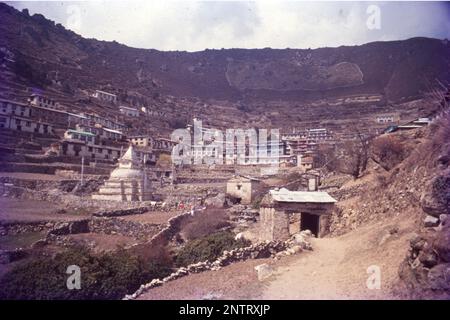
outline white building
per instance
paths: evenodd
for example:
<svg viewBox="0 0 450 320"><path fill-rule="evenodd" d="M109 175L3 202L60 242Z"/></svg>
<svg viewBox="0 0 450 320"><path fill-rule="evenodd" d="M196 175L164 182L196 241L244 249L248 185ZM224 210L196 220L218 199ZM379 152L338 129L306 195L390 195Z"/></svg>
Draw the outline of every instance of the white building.
<svg viewBox="0 0 450 320"><path fill-rule="evenodd" d="M32 133L49 134L53 134L53 126L49 123L30 118L31 114L31 110L29 106L25 104L13 101L2 99L0 99L0 128L9 129L19 131Z"/></svg>
<svg viewBox="0 0 450 320"><path fill-rule="evenodd" d="M130 117L139 117L139 110L131 107L121 106L119 106L119 111L123 114Z"/></svg>
<svg viewBox="0 0 450 320"><path fill-rule="evenodd" d="M97 124L102 126L108 128L116 130L125 130L126 126L122 123L103 117L97 114L91 113L87 113L82 115L87 118L89 121L88 120L89 125L93 126Z"/></svg>
<svg viewBox="0 0 450 320"><path fill-rule="evenodd" d="M95 90L93 97L94 97L100 100L108 102L115 103L117 102L117 96L114 94L99 90Z"/></svg>
<svg viewBox="0 0 450 320"><path fill-rule="evenodd" d="M29 106L23 103L13 101L4 99L0 99L0 115L13 115L23 117L30 117L31 114Z"/></svg>
<svg viewBox="0 0 450 320"><path fill-rule="evenodd" d="M376 117L376 122L379 123L390 123L394 122L394 116L392 115L381 115Z"/></svg>
<svg viewBox="0 0 450 320"><path fill-rule="evenodd" d="M77 124L76 127L76 131L81 131L86 133L90 133L94 135L100 139L117 141L122 140L123 136L124 136L122 132L120 131L107 128L103 127L100 125L88 126L90 125Z"/></svg>
<svg viewBox="0 0 450 320"><path fill-rule="evenodd" d="M128 138L128 141L132 143L134 145L142 147L149 147L153 148L154 144L153 140L150 136L146 135L140 135L138 136L132 136Z"/></svg>
<svg viewBox="0 0 450 320"><path fill-rule="evenodd" d="M60 155L67 156L84 157L95 160L95 159L114 160L119 158L121 154L121 148L114 147L110 146L101 145L89 144L85 141L69 139L61 141L60 151Z"/></svg>
<svg viewBox="0 0 450 320"><path fill-rule="evenodd" d="M32 94L29 99L30 104L34 106L47 108L54 109L58 109L60 105L59 104L59 103L54 100L42 95L36 94Z"/></svg>
<svg viewBox="0 0 450 320"><path fill-rule="evenodd" d="M64 134L64 138L67 139L82 141L87 143L88 144L94 144L95 142L96 134L90 133L92 132L87 132L80 130L76 130L68 129Z"/></svg>
<svg viewBox="0 0 450 320"><path fill-rule="evenodd" d="M53 127L51 124L38 121L28 118L24 118L16 116L4 116L0 115L0 128L10 129L13 130L31 133L49 134L53 134Z"/></svg>

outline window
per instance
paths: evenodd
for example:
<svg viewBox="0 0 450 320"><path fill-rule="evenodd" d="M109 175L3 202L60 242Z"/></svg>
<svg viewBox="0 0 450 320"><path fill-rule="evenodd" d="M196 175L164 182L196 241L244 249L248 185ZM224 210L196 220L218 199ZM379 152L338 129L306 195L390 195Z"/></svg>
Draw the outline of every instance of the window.
<svg viewBox="0 0 450 320"><path fill-rule="evenodd" d="M26 122L26 127L31 127L31 122L29 121Z"/></svg>

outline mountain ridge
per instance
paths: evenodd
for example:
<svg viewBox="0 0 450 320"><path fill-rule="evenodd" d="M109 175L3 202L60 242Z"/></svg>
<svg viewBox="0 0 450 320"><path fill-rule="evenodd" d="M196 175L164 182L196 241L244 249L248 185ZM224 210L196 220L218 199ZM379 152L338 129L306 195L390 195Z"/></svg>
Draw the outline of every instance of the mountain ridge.
<svg viewBox="0 0 450 320"><path fill-rule="evenodd" d="M56 72L60 81L81 89L96 89L107 86L135 90L148 96L156 92L168 95L197 97L206 100L210 99L234 101L245 100L312 100L358 94L383 94L389 101L396 102L419 95L430 89L430 82L450 80L450 46L449 41L419 37L403 40L370 43L358 46L327 47L315 49L210 49L194 52L133 48L117 42L87 39L39 14L31 16L25 10L21 12L4 4L0 4L0 15L2 19L0 45L13 52L17 59L27 65L44 79L51 79Z"/></svg>

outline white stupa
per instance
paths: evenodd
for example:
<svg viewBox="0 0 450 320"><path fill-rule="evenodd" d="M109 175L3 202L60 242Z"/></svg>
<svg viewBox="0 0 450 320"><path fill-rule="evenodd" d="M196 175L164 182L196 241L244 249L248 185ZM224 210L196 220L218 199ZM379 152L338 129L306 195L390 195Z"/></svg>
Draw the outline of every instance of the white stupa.
<svg viewBox="0 0 450 320"><path fill-rule="evenodd" d="M138 159L132 143L128 149L118 161L118 167L113 170L109 178L101 188L100 186L98 193L92 195L92 199L101 200L124 201L145 201L151 199L150 186L150 180L146 175L144 171L143 165Z"/></svg>

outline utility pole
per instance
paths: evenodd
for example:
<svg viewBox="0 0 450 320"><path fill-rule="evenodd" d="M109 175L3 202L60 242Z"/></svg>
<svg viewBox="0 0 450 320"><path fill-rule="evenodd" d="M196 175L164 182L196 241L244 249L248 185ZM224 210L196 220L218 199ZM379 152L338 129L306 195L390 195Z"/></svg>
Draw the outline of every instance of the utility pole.
<svg viewBox="0 0 450 320"><path fill-rule="evenodd" d="M82 156L81 163L81 179L80 184L81 182L81 187L83 186L84 182L84 156Z"/></svg>
<svg viewBox="0 0 450 320"><path fill-rule="evenodd" d="M142 199L143 201L147 192L147 180L146 163L147 156L145 153L143 156L143 177L144 179L143 184L143 188ZM145 200L147 200L146 198Z"/></svg>

